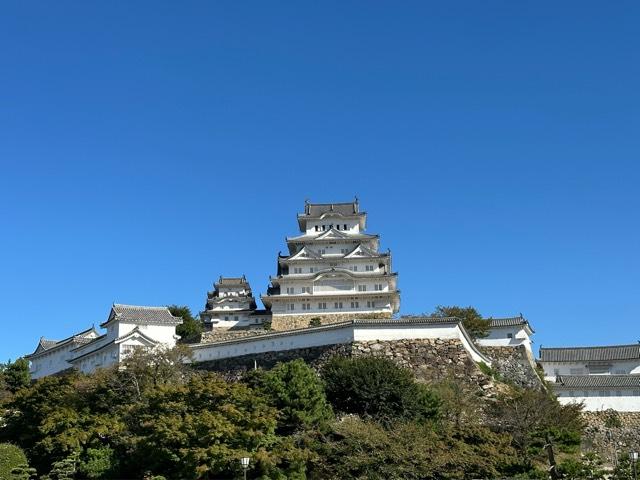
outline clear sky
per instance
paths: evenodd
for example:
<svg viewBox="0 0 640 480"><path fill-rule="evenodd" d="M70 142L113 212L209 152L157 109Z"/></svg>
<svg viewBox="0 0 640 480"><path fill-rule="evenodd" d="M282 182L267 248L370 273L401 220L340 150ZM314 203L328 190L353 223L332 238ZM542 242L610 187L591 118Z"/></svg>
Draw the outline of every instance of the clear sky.
<svg viewBox="0 0 640 480"><path fill-rule="evenodd" d="M369 232L381 233L382 247L391 249L399 276L403 314L429 312L438 304L475 305L485 316L525 315L535 327L537 345L632 343L640 339L640 92L640 3L636 1L490 2L262 2L85 2L3 1L0 26L0 359L32 352L40 336L58 339L106 319L112 302L147 305L184 304L199 312L217 276L246 274L256 294L264 293L286 235L297 234L296 217L306 198L317 202L350 201L356 194L369 215Z"/></svg>

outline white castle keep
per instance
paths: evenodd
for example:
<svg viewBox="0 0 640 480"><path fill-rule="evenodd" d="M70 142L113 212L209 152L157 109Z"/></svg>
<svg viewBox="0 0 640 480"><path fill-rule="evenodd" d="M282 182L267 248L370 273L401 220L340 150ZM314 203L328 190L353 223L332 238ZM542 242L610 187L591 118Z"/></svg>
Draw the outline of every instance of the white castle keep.
<svg viewBox="0 0 640 480"><path fill-rule="evenodd" d="M353 202L345 203L317 204L305 203L304 213L298 215L298 224L301 235L286 238L289 255L278 255L277 276L270 277L271 285L261 299L272 314L273 329L284 329L308 326L311 319L316 319L325 324L349 318L390 318L399 311L400 301L397 285L397 273L392 272L391 252L379 252L379 235L365 233L367 214L359 209L358 199Z"/></svg>
<svg viewBox="0 0 640 480"><path fill-rule="evenodd" d="M327 346L362 341L388 341L456 339L473 361L491 366L492 360L486 352L493 348L524 349L529 364L534 362L531 337L535 331L523 316L490 320L489 335L473 340L457 318L393 318L400 308L400 292L397 287L398 275L393 271L390 251L379 252L379 235L366 233L367 213L361 212L357 198L354 202L318 204L305 202L304 212L298 215L299 235L286 238L288 255L278 255L277 271L261 300L266 308L259 310L246 277L220 277L207 296L205 309L199 314L208 331L202 343L191 345L195 361L221 360L248 355ZM166 307L149 307L114 304L106 321L99 326L107 330L102 334L93 327L59 341L41 338L34 352L26 357L30 362L32 378L36 379L72 368L88 373L100 368L118 364L135 348L171 348L179 338L175 329L183 320L173 316ZM640 411L640 344L605 347L541 348L538 363L544 370L544 375L562 403L583 402L587 411L612 409L622 411Z"/></svg>

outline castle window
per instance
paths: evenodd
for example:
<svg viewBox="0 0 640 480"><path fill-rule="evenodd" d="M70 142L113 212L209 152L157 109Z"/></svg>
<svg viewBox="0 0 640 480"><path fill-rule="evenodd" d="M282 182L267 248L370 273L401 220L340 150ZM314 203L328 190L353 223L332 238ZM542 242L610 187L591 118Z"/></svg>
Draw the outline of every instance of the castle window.
<svg viewBox="0 0 640 480"><path fill-rule="evenodd" d="M358 267L357 265L353 265L351 268L352 271L356 272L358 271Z"/></svg>
<svg viewBox="0 0 640 480"><path fill-rule="evenodd" d="M342 309L343 307L343 303L341 302L335 302L334 307L336 309Z"/></svg>
<svg viewBox="0 0 640 480"><path fill-rule="evenodd" d="M287 294L294 294L295 292L295 291L294 287L286 287L286 290Z"/></svg>
<svg viewBox="0 0 640 480"><path fill-rule="evenodd" d="M238 316L234 316L234 320L237 321L238 321Z"/></svg>
<svg viewBox="0 0 640 480"><path fill-rule="evenodd" d="M336 226L337 230L340 230L340 226L338 223Z"/></svg>
<svg viewBox="0 0 640 480"><path fill-rule="evenodd" d="M326 229L326 225L322 225L322 231L325 231Z"/></svg>
<svg viewBox="0 0 640 480"><path fill-rule="evenodd" d="M310 267L309 269L309 273L313 273L316 272L317 269L313 267Z"/></svg>
<svg viewBox="0 0 640 480"><path fill-rule="evenodd" d="M318 225L315 225L315 231L319 231L320 229Z"/></svg>
<svg viewBox="0 0 640 480"><path fill-rule="evenodd" d="M374 290L378 291L382 291L383 289L383 285L381 284L375 284L374 289Z"/></svg>
<svg viewBox="0 0 640 480"><path fill-rule="evenodd" d="M318 304L318 309L324 309L328 308L326 306L326 302L321 302L319 303Z"/></svg>
<svg viewBox="0 0 640 480"><path fill-rule="evenodd" d="M343 226L344 228L342 229L347 230L347 224L344 224Z"/></svg>
<svg viewBox="0 0 640 480"><path fill-rule="evenodd" d="M295 308L295 304L291 303L292 304L288 304L288 310L293 311Z"/></svg>
<svg viewBox="0 0 640 480"><path fill-rule="evenodd" d="M358 291L365 292L363 291L367 291L367 286L365 285L359 285L358 287Z"/></svg>
<svg viewBox="0 0 640 480"><path fill-rule="evenodd" d="M374 266L372 265L366 265L365 267L365 271L372 271L374 270Z"/></svg>
<svg viewBox="0 0 640 480"><path fill-rule="evenodd" d="M357 301L353 302L351 302L351 308L359 308L359 302Z"/></svg>
<svg viewBox="0 0 640 480"><path fill-rule="evenodd" d="M508 333L507 336L508 339L513 339L513 335L512 333Z"/></svg>
<svg viewBox="0 0 640 480"><path fill-rule="evenodd" d="M294 274L301 274L302 272L302 267L294 267Z"/></svg>
<svg viewBox="0 0 640 480"><path fill-rule="evenodd" d="M310 304L308 303L303 303L302 306L302 310L310 310Z"/></svg>
<svg viewBox="0 0 640 480"><path fill-rule="evenodd" d="M373 301L367 301L367 307L370 308L375 308L375 302Z"/></svg>

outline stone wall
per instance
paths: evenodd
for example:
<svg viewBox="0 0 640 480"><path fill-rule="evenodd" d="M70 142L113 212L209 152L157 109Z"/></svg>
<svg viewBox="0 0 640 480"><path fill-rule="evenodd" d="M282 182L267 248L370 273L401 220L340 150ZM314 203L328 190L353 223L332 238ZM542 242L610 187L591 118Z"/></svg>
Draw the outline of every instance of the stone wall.
<svg viewBox="0 0 640 480"><path fill-rule="evenodd" d="M200 343L211 343L215 342L255 336L267 333L269 333L269 331L261 327L254 327L252 328L232 329L214 328L211 330L202 333Z"/></svg>
<svg viewBox="0 0 640 480"><path fill-rule="evenodd" d="M450 378L455 378L474 387L478 391L490 396L495 392L490 378L483 374L472 360L459 340L455 339L415 339L409 340L356 342L351 343L282 351L276 351L202 362L195 365L199 369L218 371L230 379L237 379L246 371L257 365L262 368L272 368L276 363L301 358L318 370L331 356L358 357L368 356L388 358L400 366L411 369L418 380L429 383Z"/></svg>
<svg viewBox="0 0 640 480"><path fill-rule="evenodd" d="M378 313L337 313L325 314L289 315L282 315L274 314L271 321L271 329L278 331L305 328L309 327L312 319L319 319L321 325L342 322L358 319L388 319L392 318L392 314L388 312L380 312Z"/></svg>
<svg viewBox="0 0 640 480"><path fill-rule="evenodd" d="M595 451L605 460L613 464L616 456L625 455L631 450L640 451L640 412L617 412L610 410L595 412L583 412L583 417L586 422L586 427L582 447L583 451Z"/></svg>
<svg viewBox="0 0 640 480"><path fill-rule="evenodd" d="M504 346L478 346L479 349L492 360L492 370L498 373L501 379L508 383L527 388L542 388L543 384L537 373L535 364L529 353L523 345L510 347Z"/></svg>

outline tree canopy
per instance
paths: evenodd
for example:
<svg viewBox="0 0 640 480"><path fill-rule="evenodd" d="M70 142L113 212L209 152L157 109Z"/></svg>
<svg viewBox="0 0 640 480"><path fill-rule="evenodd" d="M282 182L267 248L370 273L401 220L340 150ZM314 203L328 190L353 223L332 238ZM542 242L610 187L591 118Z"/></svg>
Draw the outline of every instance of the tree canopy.
<svg viewBox="0 0 640 480"><path fill-rule="evenodd" d="M460 319L468 333L475 338L481 338L487 336L489 332L490 323L490 319L483 319L482 315L473 307L445 306L438 306L431 316L438 317L455 317Z"/></svg>

